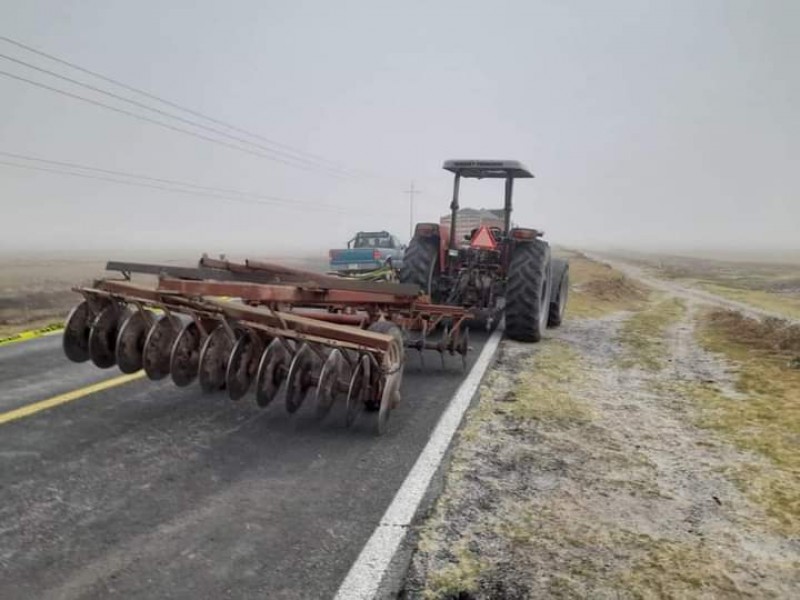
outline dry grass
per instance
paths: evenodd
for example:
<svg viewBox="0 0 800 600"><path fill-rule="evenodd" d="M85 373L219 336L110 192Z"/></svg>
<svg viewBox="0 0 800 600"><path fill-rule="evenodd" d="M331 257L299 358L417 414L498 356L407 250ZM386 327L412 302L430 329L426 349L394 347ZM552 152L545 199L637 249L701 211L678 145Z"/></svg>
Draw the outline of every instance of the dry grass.
<svg viewBox="0 0 800 600"><path fill-rule="evenodd" d="M623 598L630 599L755 597L741 589L730 573L741 573L743 564L732 562L727 553L701 537L686 535L682 529L668 535L642 532L635 516L628 520L603 507L603 499L638 497L642 505L663 500L663 491L653 479L658 469L643 453L622 443L600 425L601 416L594 412L590 401L594 374L587 374L580 355L563 342L550 342L518 362L509 360L502 371L494 370L482 388L479 404L470 414L450 467L445 492L420 532L419 553L415 563L424 567L423 586L405 597L445 600L556 598Z"/></svg>
<svg viewBox="0 0 800 600"><path fill-rule="evenodd" d="M715 310L706 314L706 324L708 330L714 331L728 339L737 341L739 350L745 351L748 355L754 351L760 351L764 358L770 358L779 361L800 356L800 325L790 324L783 320L771 318L760 320L744 316L739 312L728 310Z"/></svg>
<svg viewBox="0 0 800 600"><path fill-rule="evenodd" d="M730 475L750 497L761 504L780 531L793 535L800 534L800 408L800 372L795 363L800 344L800 326L789 327L776 320L756 321L730 311L713 311L704 318L700 328L700 339L705 348L723 355L737 364L739 371L737 387L742 396L733 400L711 384L698 385L692 390L702 409L700 424L721 433L740 448L756 453L768 459L768 466L746 465L731 471Z"/></svg>
<svg viewBox="0 0 800 600"><path fill-rule="evenodd" d="M625 310L634 310L642 306L649 293L642 286L606 264L591 260L579 253L574 253L570 258L571 290L567 310L570 316L593 318Z"/></svg>
<svg viewBox="0 0 800 600"><path fill-rule="evenodd" d="M576 354L565 343L551 342L547 352L543 352L529 367L520 372L514 390L505 396L504 401L499 407L495 407L495 413L508 415L526 421L548 421L552 423L563 423L584 422L591 419L591 413L585 404L575 399L569 390L581 376Z"/></svg>
<svg viewBox="0 0 800 600"><path fill-rule="evenodd" d="M528 551L542 526L538 516L528 514L528 496L517 497L507 491L512 474L528 468L536 459L529 444L518 438L515 432L534 431L539 427L567 431L590 424L594 415L588 406L569 391L582 376L578 355L564 343L551 341L535 356L530 356L525 346L517 345L524 350L524 360L513 366L514 379L510 379L506 373L493 371L482 386L479 403L470 412L447 475L447 493L440 498L434 515L420 533L419 551L435 554L441 553L442 543L440 526L453 518L449 511L458 511L457 502L462 490L471 486L476 474L474 453L485 454L483 449L499 443L505 449L489 460L507 476L497 478L481 476L481 487L505 505L502 511L482 512L481 517L460 533L458 541L447 545L447 562L428 572L423 597L430 600L445 600L477 597L487 581L501 580L494 571L499 568L486 545L505 544ZM552 542L562 532L553 532ZM501 595L496 597L522 597Z"/></svg>
<svg viewBox="0 0 800 600"><path fill-rule="evenodd" d="M626 350L620 365L625 368L636 366L653 371L661 370L664 366L664 359L668 354L665 337L668 327L676 322L685 313L685 304L679 299L673 297L652 302L625 321L620 333L620 339Z"/></svg>
<svg viewBox="0 0 800 600"><path fill-rule="evenodd" d="M705 290L723 297L740 302L765 310L783 315L789 318L800 319L800 294L777 293L763 290L739 289L713 282L701 281L697 285Z"/></svg>
<svg viewBox="0 0 800 600"><path fill-rule="evenodd" d="M678 280L683 283L698 287L714 294L788 317L800 319L800 265L796 259L787 256L785 262L768 262L712 259L695 257L657 256L636 261L654 270L657 276L668 279Z"/></svg>

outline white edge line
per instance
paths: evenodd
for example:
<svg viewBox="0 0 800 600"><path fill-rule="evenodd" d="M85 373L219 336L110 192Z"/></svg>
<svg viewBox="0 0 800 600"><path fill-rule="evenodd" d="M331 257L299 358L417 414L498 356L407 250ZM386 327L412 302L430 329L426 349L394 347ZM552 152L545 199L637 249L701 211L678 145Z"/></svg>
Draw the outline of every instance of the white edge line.
<svg viewBox="0 0 800 600"><path fill-rule="evenodd" d="M429 440L353 565L338 590L334 600L372 600L379 592L381 583L395 556L440 465L493 357L502 336L502 331L498 328L488 339L471 371L455 393L447 408L440 418Z"/></svg>

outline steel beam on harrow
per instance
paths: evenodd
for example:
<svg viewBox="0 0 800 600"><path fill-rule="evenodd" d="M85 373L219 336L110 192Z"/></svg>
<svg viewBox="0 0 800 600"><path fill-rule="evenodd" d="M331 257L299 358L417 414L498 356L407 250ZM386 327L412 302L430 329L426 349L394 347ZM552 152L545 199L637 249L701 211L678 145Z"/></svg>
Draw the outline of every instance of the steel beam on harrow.
<svg viewBox="0 0 800 600"><path fill-rule="evenodd" d="M361 348L376 351L388 350L392 337L348 325L338 324L309 317L231 302L205 298L196 299L186 298L174 292L167 292L117 280L104 280L97 282L96 288L76 288L85 295L107 295L128 301L141 301L191 315L195 314L206 317L225 316L270 328L272 335L288 330L287 337L313 336L319 340L330 340L344 343L354 348Z"/></svg>
<svg viewBox="0 0 800 600"><path fill-rule="evenodd" d="M199 261L199 268L147 263L110 261L106 265L106 270L121 272L127 276L133 273L188 280L235 281L268 284L291 284L308 289L330 289L384 293L412 298L418 297L420 290L416 285L381 282L367 282L351 280L254 261L249 261L245 264L204 258Z"/></svg>
<svg viewBox="0 0 800 600"><path fill-rule="evenodd" d="M330 289L306 289L293 285L260 284L245 282L225 282L205 280L201 281L166 278L162 278L158 285L159 291L173 292L190 296L222 296L237 297L249 302L331 306L351 306L378 305L410 308L414 298L407 296L398 296L385 292Z"/></svg>
<svg viewBox="0 0 800 600"><path fill-rule="evenodd" d="M258 276L267 278L266 283L287 284L292 284L308 288L313 282L314 286L323 289L333 289L382 293L415 298L419 295L420 291L417 285L385 282L356 281L304 270L292 268L277 264L249 259L242 263L205 258L198 263L203 267L230 271L241 275Z"/></svg>

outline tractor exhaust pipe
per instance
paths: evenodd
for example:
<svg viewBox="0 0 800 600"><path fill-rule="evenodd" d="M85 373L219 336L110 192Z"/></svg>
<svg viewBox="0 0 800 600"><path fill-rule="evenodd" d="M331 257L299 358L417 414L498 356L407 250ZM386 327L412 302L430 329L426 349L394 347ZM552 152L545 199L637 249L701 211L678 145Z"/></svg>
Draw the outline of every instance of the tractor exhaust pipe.
<svg viewBox="0 0 800 600"><path fill-rule="evenodd" d="M507 177L505 182L504 223L504 233L507 237L511 228L512 196L513 194L513 177Z"/></svg>
<svg viewBox="0 0 800 600"><path fill-rule="evenodd" d="M457 215L459 208L459 196L460 180L461 176L460 173L456 173L454 177L453 198L450 206L451 210L451 216L449 238L448 250L453 249L457 247L456 242Z"/></svg>

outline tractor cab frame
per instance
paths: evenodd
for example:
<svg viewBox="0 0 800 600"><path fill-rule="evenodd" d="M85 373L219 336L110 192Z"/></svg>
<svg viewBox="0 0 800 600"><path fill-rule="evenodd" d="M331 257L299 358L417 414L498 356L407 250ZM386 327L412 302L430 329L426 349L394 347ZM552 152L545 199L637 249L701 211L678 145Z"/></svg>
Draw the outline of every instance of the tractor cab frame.
<svg viewBox="0 0 800 600"><path fill-rule="evenodd" d="M503 233L508 236L511 224L511 215L513 208L513 186L515 178L534 178L533 174L523 165L519 161L507 160L447 160L442 167L446 170L454 173L453 192L451 206L451 227L449 243L450 249L456 246L455 234L459 204L460 184L461 178L485 179L490 178L505 180L504 208L504 224Z"/></svg>

